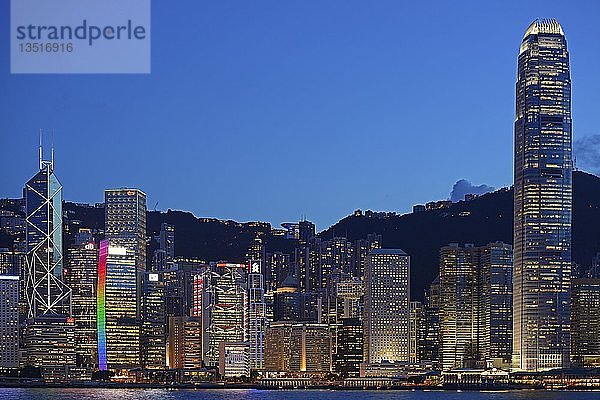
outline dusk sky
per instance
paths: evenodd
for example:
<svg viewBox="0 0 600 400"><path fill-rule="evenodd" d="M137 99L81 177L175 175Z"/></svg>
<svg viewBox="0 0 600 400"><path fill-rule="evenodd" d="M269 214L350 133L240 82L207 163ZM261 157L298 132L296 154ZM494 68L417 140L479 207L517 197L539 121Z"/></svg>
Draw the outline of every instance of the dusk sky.
<svg viewBox="0 0 600 400"><path fill-rule="evenodd" d="M535 17L556 17L564 28L571 56L575 157L580 145L593 144L576 163L581 169L598 172L600 89L600 33L598 29L598 2L534 1L473 2L327 1L217 1L180 0L152 2L152 72L148 75L10 75L9 60L9 1L0 4L0 150L0 197L20 197L24 183L37 172L37 145L39 128L55 129L56 171L64 187L65 200L93 203L103 201L104 188L138 187L148 194L148 208L188 210L197 216L278 223L307 217L323 229L356 209L409 212L413 204L448 198L455 182L462 179L495 187L512 185L514 97L518 49L525 29Z"/></svg>

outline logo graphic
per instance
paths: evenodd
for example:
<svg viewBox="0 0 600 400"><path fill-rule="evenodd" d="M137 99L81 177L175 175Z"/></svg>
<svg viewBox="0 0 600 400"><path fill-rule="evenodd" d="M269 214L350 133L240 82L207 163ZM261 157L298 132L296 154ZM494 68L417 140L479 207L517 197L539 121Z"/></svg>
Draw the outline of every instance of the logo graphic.
<svg viewBox="0 0 600 400"><path fill-rule="evenodd" d="M11 0L11 73L150 73L150 0L138 0L132 1L112 0Z"/></svg>

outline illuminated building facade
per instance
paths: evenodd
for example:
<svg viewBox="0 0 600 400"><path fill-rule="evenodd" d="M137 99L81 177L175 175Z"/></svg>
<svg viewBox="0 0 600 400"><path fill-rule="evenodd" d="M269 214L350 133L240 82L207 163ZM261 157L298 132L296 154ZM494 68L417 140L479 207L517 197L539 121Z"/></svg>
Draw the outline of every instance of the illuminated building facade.
<svg viewBox="0 0 600 400"><path fill-rule="evenodd" d="M26 350L26 362L30 365L40 367L45 380L59 380L68 378L70 369L75 367L74 336L74 324L69 316L71 311L71 290L64 281L63 260L63 236L62 187L54 172L53 152L50 160L44 160L42 147L40 142L39 155L39 172L25 184L24 195L26 219L26 251L24 279L25 305L24 310L26 317L23 342Z"/></svg>
<svg viewBox="0 0 600 400"><path fill-rule="evenodd" d="M374 249L369 254L365 272L364 320L364 361L368 364L377 364L385 361L394 362L401 361L405 362L409 360L409 310L410 288L410 257L400 249Z"/></svg>
<svg viewBox="0 0 600 400"><path fill-rule="evenodd" d="M98 250L96 244L92 241L68 250L67 281L72 290L72 316L75 321L75 347L77 358L77 366L91 371L97 367L97 296Z"/></svg>
<svg viewBox="0 0 600 400"><path fill-rule="evenodd" d="M268 325L265 334L264 367L265 371L282 372L290 371L291 343L292 327L292 323L288 322L275 322Z"/></svg>
<svg viewBox="0 0 600 400"><path fill-rule="evenodd" d="M166 256L166 260L167 264L173 263L175 256L175 226L167 223L162 223L159 235L159 241L160 249L164 251Z"/></svg>
<svg viewBox="0 0 600 400"><path fill-rule="evenodd" d="M19 276L9 275L0 275L0 368L19 368L19 284Z"/></svg>
<svg viewBox="0 0 600 400"><path fill-rule="evenodd" d="M54 315L53 316L48 315L38 317L28 321L24 334L24 343L27 349L27 355L26 364L40 367L45 382L65 382L76 377L72 374L76 368L75 335L75 324L73 318Z"/></svg>
<svg viewBox="0 0 600 400"><path fill-rule="evenodd" d="M25 271L25 256L22 252L11 251L6 248L0 248L0 275L11 275L15 276L20 275Z"/></svg>
<svg viewBox="0 0 600 400"><path fill-rule="evenodd" d="M572 284L571 303L571 326L572 330L571 339L571 355L574 362L578 365L592 366L596 367L600 366L600 279L596 278L579 278L573 280Z"/></svg>
<svg viewBox="0 0 600 400"><path fill-rule="evenodd" d="M145 193L138 189L128 188L114 189L105 191L105 238L110 241L111 246L124 247L133 252L137 274L136 283L137 290L136 297L138 305L136 318L140 318L141 288L141 274L146 271L146 197Z"/></svg>
<svg viewBox="0 0 600 400"><path fill-rule="evenodd" d="M183 357L184 361L183 365L185 369L198 369L202 367L203 356L202 349L202 340L203 336L202 331L202 322L201 318L193 317L189 317L184 319Z"/></svg>
<svg viewBox="0 0 600 400"><path fill-rule="evenodd" d="M329 326L327 324L311 323L300 323L291 325L291 342L290 369L295 372L327 372L331 371L331 351Z"/></svg>
<svg viewBox="0 0 600 400"><path fill-rule="evenodd" d="M442 369L447 370L459 368L467 368L483 367L484 361L483 351L484 345L484 323L481 299L482 286L481 282L479 249L469 245L461 247L457 244L453 244L441 248L440 253L440 332L442 348Z"/></svg>
<svg viewBox="0 0 600 400"><path fill-rule="evenodd" d="M193 316L201 317L203 334L202 345L203 360L206 366L219 366L219 350L221 342L241 342L246 341L247 325L246 306L247 302L246 273L245 265L228 263L212 263L204 268L194 277Z"/></svg>
<svg viewBox="0 0 600 400"><path fill-rule="evenodd" d="M246 377L250 377L250 344L247 342L221 342L219 356L219 371L222 377L227 378Z"/></svg>
<svg viewBox="0 0 600 400"><path fill-rule="evenodd" d="M440 291L439 274L430 285L425 294L424 313L424 328L425 330L423 339L420 350L422 361L431 361L435 367L438 367L440 352L440 339L439 318L440 296Z"/></svg>
<svg viewBox="0 0 600 400"><path fill-rule="evenodd" d="M340 281L336 283L335 288L336 300L338 304L338 318L362 318L362 305L361 300L364 294L364 284L362 280L357 278Z"/></svg>
<svg viewBox="0 0 600 400"><path fill-rule="evenodd" d="M188 317L178 316L169 316L168 319L167 354L167 358L166 360L168 368L173 369L182 369L184 366L184 345L185 347L184 337L185 321Z"/></svg>
<svg viewBox="0 0 600 400"><path fill-rule="evenodd" d="M250 368L259 370L263 368L264 354L264 332L267 324L266 313L266 307L264 295L264 284L262 270L262 264L260 260L251 260L249 263L249 271L247 276L248 294L248 305L247 309L248 323L248 336L250 356Z"/></svg>
<svg viewBox="0 0 600 400"><path fill-rule="evenodd" d="M142 304L141 345L142 349L141 354L143 367L147 369L163 369L166 365L166 325L165 302L165 291L163 274L159 272L147 272L142 274Z"/></svg>
<svg viewBox="0 0 600 400"><path fill-rule="evenodd" d="M410 308L409 331L409 361L412 363L417 363L421 361L423 340L425 331L424 328L424 309L422 303L417 301L410 301Z"/></svg>
<svg viewBox="0 0 600 400"><path fill-rule="evenodd" d="M516 86L515 151L514 164L514 280L513 329L513 367L518 370L535 371L568 366L570 340L569 317L571 255L572 193L572 172L571 81L567 44L561 25L555 20L538 19L533 22L526 31L521 44L518 59L518 74Z"/></svg>
<svg viewBox="0 0 600 400"><path fill-rule="evenodd" d="M140 366L140 338L139 303L137 299L137 280L138 276L134 252L126 247L114 246L107 240L103 240L100 245L98 269L98 301L97 305L98 341L99 370L117 370L134 368Z"/></svg>
<svg viewBox="0 0 600 400"><path fill-rule="evenodd" d="M25 291L27 302L27 318L49 315L68 315L70 311L70 303L71 289L63 282L63 244L62 187L54 172L53 155L51 161L43 160L42 148L40 145L40 171L25 184L24 193L26 216L26 270Z"/></svg>
<svg viewBox="0 0 600 400"><path fill-rule="evenodd" d="M483 246L477 247L468 244L463 247L453 243L440 249L440 279L439 322L441 345L442 369L447 370L461 368L482 368L490 361L497 367L507 367L511 358L512 331L512 247L499 241Z"/></svg>
<svg viewBox="0 0 600 400"><path fill-rule="evenodd" d="M481 266L483 277L482 282L483 288L482 307L484 315L485 344L490 347L485 352L487 360L491 361L495 367L501 367L505 368L510 365L512 356L512 328L513 324L512 317L512 298L513 282L512 278L513 266L513 253L512 246L501 242L493 242L481 248Z"/></svg>
<svg viewBox="0 0 600 400"><path fill-rule="evenodd" d="M336 331L337 337L337 347L333 362L334 371L338 373L342 378L355 377L359 377L360 371L360 365L363 361L363 332L362 321L358 318L344 318Z"/></svg>

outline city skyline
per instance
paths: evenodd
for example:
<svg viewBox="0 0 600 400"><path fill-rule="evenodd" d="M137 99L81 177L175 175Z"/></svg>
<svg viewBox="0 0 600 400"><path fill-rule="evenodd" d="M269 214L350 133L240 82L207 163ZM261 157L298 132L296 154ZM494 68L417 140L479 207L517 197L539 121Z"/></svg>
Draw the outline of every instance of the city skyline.
<svg viewBox="0 0 600 400"><path fill-rule="evenodd" d="M313 15L308 8L283 6L257 16L260 10L245 10L257 20L246 19L241 11L186 4L168 14L159 3L154 9L165 18L187 11L201 20L197 28L182 26L176 31L207 47L202 55L189 54L187 60L167 50L165 39L153 36L154 69L150 76L75 76L11 76L2 71L0 81L8 89L0 99L0 117L4 119L8 146L14 150L4 161L18 167L6 169L3 197L15 197L23 177L19 172L36 161L29 150L36 145L39 125L56 130L57 167L66 188L65 199L92 203L101 201L102 191L106 187L136 186L149 193L148 208L189 210L200 216L239 220L264 220L274 224L307 216L322 229L356 209L408 211L413 204L448 197L454 183L462 178L495 187L510 186L513 97L512 85L517 74L514 63L519 35L539 13L560 19L574 47L574 109L577 114L576 139L596 134L594 115L598 82L594 77L597 43L592 41L587 22L595 9L583 6L563 7L547 3L519 5L520 13L512 13L514 5L495 6L502 18L485 20L479 7L443 6L433 15L424 15L421 6L394 7L387 17L381 7L363 11L366 17L341 9L340 21L329 21L338 10L324 5L321 14ZM297 23L279 39L268 40L267 29L281 27L292 11L313 30ZM100 154L110 154L116 165L133 167L126 174L113 165L84 167L88 159L101 159ZM371 179L377 188L369 194L356 190L355 181ZM40 118L20 118L14 107L33 110ZM469 107L475 107L467 125L458 122ZM256 178L265 181L264 196L257 195ZM198 177L203 185L185 185L186 177ZM235 66L236 54L250 70L242 71ZM483 103L476 100L490 91L497 95ZM259 30L244 41L239 30L250 31ZM165 137L187 146L163 145ZM472 32L487 31L485 43ZM339 154L326 157L333 145L339 147ZM78 87L98 91L91 98ZM161 165L145 155L160 154ZM168 55L180 70L165 64ZM273 18L278 11L288 11L282 19ZM222 38L227 52L215 48ZM374 139L372 146L363 145L362 138ZM380 183L396 179L396 188ZM119 138L123 147L108 147ZM220 28L204 18L211 14ZM179 74L191 81L180 85ZM594 168L579 158L580 167ZM126 102L135 106L125 115ZM225 11L232 11L231 19L224 20ZM264 29L257 29L258 21L266 22ZM131 152L134 137L138 152ZM429 117L432 106L438 118ZM262 207L265 196L271 207ZM219 74L217 66L228 67ZM283 46L289 41L295 50Z"/></svg>
<svg viewBox="0 0 600 400"><path fill-rule="evenodd" d="M258 19L245 19L230 32L226 28L246 9L206 5L188 7L216 13L192 28L169 24L172 30L221 33L186 62L163 68L166 34L160 23L164 4L153 9L153 35L159 56L150 72L127 76L127 87L149 90L113 98L115 104L138 97L138 103L126 105L128 117L115 121L113 108L82 110L59 97L58 107L68 107L73 118L48 118L74 127L95 116L98 123L81 141L57 139L55 128L38 130L38 169L21 180L21 196L0 196L0 315L4 340L0 348L0 385L89 385L101 387L250 388L473 389L484 390L600 388L600 240L600 135L574 136L577 83L582 78L573 71L590 69L578 62L583 20L554 15L515 29L520 16L499 14L489 22L471 18L478 11L440 5L431 15L458 16L458 20L431 19L432 26L394 26L394 11L419 9L416 5L363 9L377 20L345 9L329 22L330 4L312 15L299 5L275 6ZM52 90L54 78L76 95L69 81L87 82L86 75L46 75L24 79L11 57L10 90L40 78L49 83L39 91ZM212 134L183 137L163 129L166 112L184 117L172 126L183 130L193 117L217 128ZM455 181L451 195L414 200L459 170L473 174ZM120 78L97 75L87 89L103 98ZM261 36L285 19L268 19L284 10L296 12L282 37ZM116 45L150 45L148 24L140 22L145 42L118 42L109 24L98 35ZM505 81L505 39L512 41L513 82ZM100 187L104 200L64 199L69 190L84 194ZM584 164L598 168L598 176L577 171L576 157L583 142ZM32 169L23 157L5 172L10 179ZM10 137L7 160L17 157L26 141ZM362 96L360 105L341 93L357 89L363 94L387 91L386 96ZM420 73L408 73L414 66L402 65L393 79L384 72L407 61L419 60ZM297 137L273 128L285 126L301 114L309 118L294 127ZM270 219L297 206L315 209L274 221ZM338 52L310 59L300 57L315 51L334 45ZM331 133L301 130L325 121L334 125ZM194 65L195 79L165 77ZM505 90L512 88L512 117L504 115ZM161 213L160 197L183 203ZM97 129L122 122L98 142ZM212 77L204 74L226 59L230 63ZM274 101L288 111L264 116ZM512 144L512 170L505 167L505 149ZM361 206L362 202L383 204L396 200L396 208ZM513 186L484 178L500 179L509 170ZM280 80L292 71L301 77L297 83ZM510 122L513 141L498 133ZM208 209L253 217L215 216ZM325 217L335 218L331 210L345 215L322 226ZM92 20L88 48L99 25ZM280 90L293 102L275 101ZM225 24L220 18L225 10L233 19ZM593 117L583 117L583 126L593 126ZM309 48L288 49L289 41ZM149 123L147 134L132 133ZM246 36L237 36L248 26L254 30ZM310 75L311 65L318 66L319 74ZM389 111L391 105L400 105L398 114ZM396 44L402 54L387 52ZM378 43L378 32L390 34ZM68 166L82 154L86 160ZM98 2L108 12L117 9ZM30 120L16 124L24 130ZM184 204L197 205L187 213ZM464 34L473 41L456 40ZM135 126L130 137L122 133Z"/></svg>

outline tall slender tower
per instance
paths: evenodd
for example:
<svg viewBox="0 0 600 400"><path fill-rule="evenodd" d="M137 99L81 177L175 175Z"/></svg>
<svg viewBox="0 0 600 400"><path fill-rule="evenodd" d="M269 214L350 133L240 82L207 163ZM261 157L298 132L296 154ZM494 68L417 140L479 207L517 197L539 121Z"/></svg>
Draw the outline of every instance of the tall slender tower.
<svg viewBox="0 0 600 400"><path fill-rule="evenodd" d="M249 267L247 277L248 299L247 311L248 321L248 336L250 348L250 365L251 369L262 370L264 359L264 334L267 323L266 314L266 308L264 296L264 280L262 270L262 264L261 260L251 260L247 263Z"/></svg>
<svg viewBox="0 0 600 400"><path fill-rule="evenodd" d="M43 158L42 139L40 134L39 159L39 172L26 183L23 191L26 210L26 272L25 291L27 302L27 318L33 318L45 316L65 315L70 313L70 307L71 289L63 282L62 209L62 186L54 173L54 149L50 161Z"/></svg>
<svg viewBox="0 0 600 400"><path fill-rule="evenodd" d="M520 49L518 60L518 76L516 86L515 152L514 163L514 256L513 317L513 368L520 370L535 371L568 366L570 334L569 309L571 258L572 184L571 83L566 39L559 23L553 19L537 19L526 30Z"/></svg>

